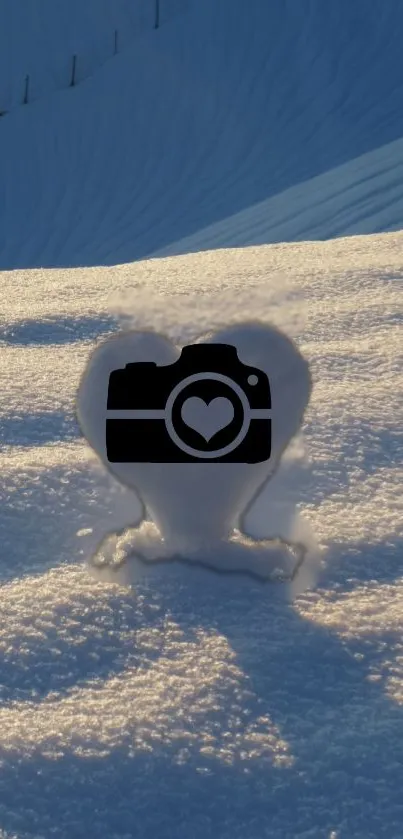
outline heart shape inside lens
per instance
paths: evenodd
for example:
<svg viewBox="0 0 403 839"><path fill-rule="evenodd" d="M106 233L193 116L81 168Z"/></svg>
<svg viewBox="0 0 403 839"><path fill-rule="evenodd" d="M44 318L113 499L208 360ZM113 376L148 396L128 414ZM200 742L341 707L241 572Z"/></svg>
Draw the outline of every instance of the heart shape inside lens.
<svg viewBox="0 0 403 839"><path fill-rule="evenodd" d="M182 407L181 413L183 421L191 428L200 434L208 443L216 433L230 424L234 417L234 408L230 400L224 397L217 397L207 403L202 399L198 397L190 397L184 403Z"/></svg>

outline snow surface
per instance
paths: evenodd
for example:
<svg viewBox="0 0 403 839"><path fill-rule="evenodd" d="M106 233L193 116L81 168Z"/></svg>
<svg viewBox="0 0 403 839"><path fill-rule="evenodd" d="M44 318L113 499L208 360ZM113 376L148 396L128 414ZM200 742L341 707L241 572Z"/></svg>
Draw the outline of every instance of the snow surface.
<svg viewBox="0 0 403 839"><path fill-rule="evenodd" d="M117 34L117 52L133 47L137 36L154 28L155 22L155 0L112 0L71 0L67 3L57 0L0 0L0 63L1 67L0 88L0 111L9 111L20 106L24 99L26 77L29 73L29 102L37 101L69 86L72 74L72 56L76 55L76 84L92 75L115 54L115 30ZM160 26L186 10L188 0L164 0L160 4Z"/></svg>
<svg viewBox="0 0 403 839"><path fill-rule="evenodd" d="M20 837L110 835L118 836L273 837L400 837L402 813L402 560L402 233L331 241L216 251L97 269L16 271L2 274L5 324L2 336L2 478L5 496L1 519L2 591L1 820L6 834ZM141 507L135 496L110 477L82 438L74 414L74 396L97 337L103 340L114 327L111 312L127 327L157 328L173 340L188 340L226 323L258 317L291 335L311 367L314 384L300 443L248 514L250 533L265 536L267 523L276 518L275 502L292 517L295 508L325 550L326 562L316 588L287 603L272 586L176 569L141 581L133 591L92 580L83 564L107 531L140 521Z"/></svg>
<svg viewBox="0 0 403 839"><path fill-rule="evenodd" d="M131 45L75 88L57 91L0 119L0 267L71 266L125 263L148 256L233 215L269 200L267 207L259 207L258 243L379 232L398 228L402 221L402 140L403 134L401 36L402 0L339 0L329 4L316 0L161 0L161 13L168 18L158 32L143 26ZM103 0L94 39L87 40L98 1L79 6L58 1L60 6L74 10L66 32L74 31L99 58L110 48L111 4ZM37 71L46 74L48 54L53 77L60 71L44 25L35 42L44 56ZM132 33L137 26L129 5L140 14L154 4L149 0L117 5L116 16ZM220 247L254 243L250 220L238 243L228 232L220 241ZM0 51L0 69L8 79L8 49ZM64 29L66 12L53 27L57 45ZM54 23L55 12L48 16L49 2L42 2L44 19ZM2 13L8 21L14 2L3 2ZM344 164L343 179L330 171ZM13 16L4 31L16 30ZM30 22L38 6L31 0ZM323 195L321 182L310 180L324 176Z"/></svg>
<svg viewBox="0 0 403 839"><path fill-rule="evenodd" d="M1 603L0 616L0 839L83 839L93 835L122 839L263 839L401 839L403 818L403 616L403 386L403 235L401 231L399 147L402 130L399 2L303 2L242 3L204 0L154 32L143 32L133 45L73 91L54 92L0 120L1 267L0 288ZM324 553L317 585L289 596L287 588L176 566L142 578L133 589L93 580L84 564L107 533L138 525L143 513L139 497L110 476L82 436L76 415L76 393L92 352L119 329L155 330L177 344L254 319L285 332L309 364L314 386L301 431L287 451L276 474L249 508L244 529L258 539L277 529ZM334 236L349 232L375 234L286 244L280 239ZM133 258L167 250L172 254L133 263ZM7 23L12 3L0 6Z"/></svg>

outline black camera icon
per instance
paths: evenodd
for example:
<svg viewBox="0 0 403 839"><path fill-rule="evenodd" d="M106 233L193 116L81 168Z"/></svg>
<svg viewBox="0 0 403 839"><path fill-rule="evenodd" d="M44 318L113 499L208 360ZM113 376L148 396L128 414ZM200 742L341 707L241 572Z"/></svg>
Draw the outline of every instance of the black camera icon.
<svg viewBox="0 0 403 839"><path fill-rule="evenodd" d="M112 463L134 463L225 462L258 463L269 459L271 452L271 393L268 377L262 370L245 365L239 360L235 346L224 344L194 344L183 348L179 359L171 365L159 366L153 362L128 363L125 368L112 371L109 380L106 421L106 448L108 461Z"/></svg>

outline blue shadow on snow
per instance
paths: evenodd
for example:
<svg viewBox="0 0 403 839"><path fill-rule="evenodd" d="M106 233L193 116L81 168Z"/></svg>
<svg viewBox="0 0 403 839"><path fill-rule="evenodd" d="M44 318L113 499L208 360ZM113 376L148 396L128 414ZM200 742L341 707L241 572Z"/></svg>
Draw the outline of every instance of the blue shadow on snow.
<svg viewBox="0 0 403 839"><path fill-rule="evenodd" d="M0 345L4 343L11 345L25 346L32 345L63 345L88 340L94 340L101 336L107 335L117 330L118 324L114 318L105 316L81 316L75 317L68 317L46 318L38 320L30 319L8 324L4 323L0 324Z"/></svg>

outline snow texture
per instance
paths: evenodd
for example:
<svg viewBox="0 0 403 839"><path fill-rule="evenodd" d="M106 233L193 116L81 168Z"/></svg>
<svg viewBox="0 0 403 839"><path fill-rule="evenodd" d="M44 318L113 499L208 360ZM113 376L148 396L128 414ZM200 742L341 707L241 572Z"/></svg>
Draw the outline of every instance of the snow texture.
<svg viewBox="0 0 403 839"><path fill-rule="evenodd" d="M2 822L6 835L73 837L110 834L119 837L260 837L267 832L276 839L313 836L400 839L402 769L402 541L402 233L384 236L217 251L96 269L17 271L3 274L5 329L2 341L1 471L4 497L0 522L2 551L1 680ZM91 579L84 563L107 533L138 526L144 511L136 494L111 477L83 439L74 414L77 389L93 351L120 326L149 330L154 320L157 330L180 344L227 325L258 319L291 335L312 370L313 390L300 435L244 519L247 532L263 538L282 515L284 528L293 524L293 510L321 544L327 562L314 589L286 602L282 587L268 586L248 578L213 574L176 565L139 580L133 590Z"/></svg>
<svg viewBox="0 0 403 839"><path fill-rule="evenodd" d="M144 28L123 52L100 67L112 18L112 3L68 3L73 22L68 31L66 3L25 3L18 36L13 11L23 4L0 3L1 88L9 106L19 93L21 73L37 71L43 85L39 99L0 118L0 266L0 292L0 577L0 839L83 839L100 836L131 839L401 839L403 767L403 433L401 140L403 132L400 1L249 0L194 0L156 32ZM150 532L138 494L113 478L83 437L76 414L76 396L89 361L105 341L126 330L154 331L179 346L206 335L256 321L287 334L309 366L313 387L300 431L285 451L275 475L254 499L241 524L253 540L280 531L324 553L318 580L310 590L291 592L244 576L215 574L179 563L160 565L130 588L90 577L85 563L109 533ZM72 30L94 58L93 75L73 90L58 90L62 43L70 54ZM129 29L136 4L121 4L118 25ZM12 30L17 61L11 70L7 43Z"/></svg>

